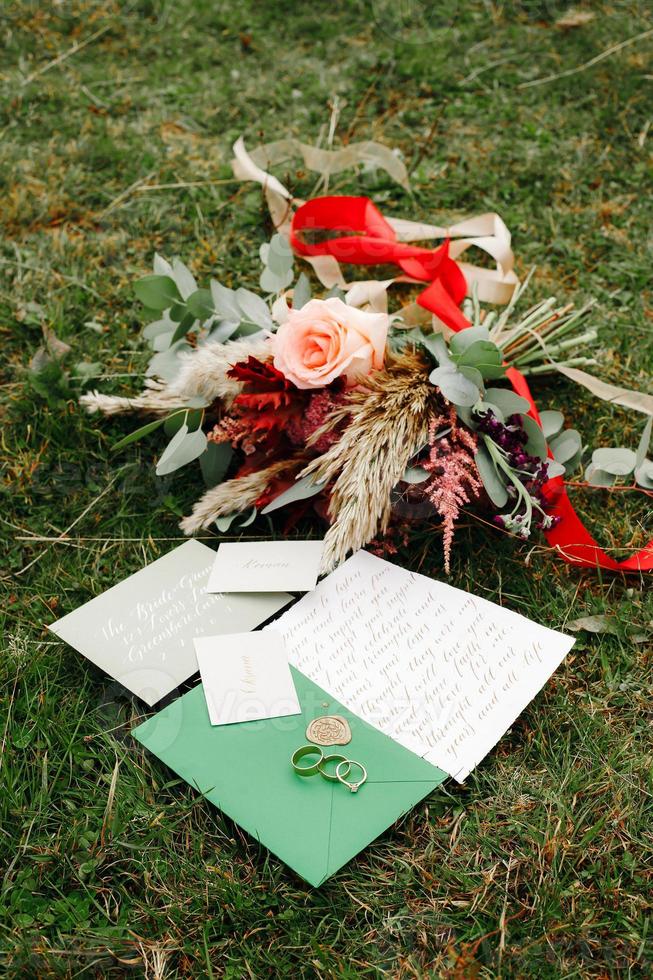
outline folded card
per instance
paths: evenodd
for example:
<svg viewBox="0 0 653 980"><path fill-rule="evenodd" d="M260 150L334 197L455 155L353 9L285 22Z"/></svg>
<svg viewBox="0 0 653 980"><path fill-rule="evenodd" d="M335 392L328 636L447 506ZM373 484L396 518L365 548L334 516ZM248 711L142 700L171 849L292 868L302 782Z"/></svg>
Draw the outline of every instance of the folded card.
<svg viewBox="0 0 653 980"><path fill-rule="evenodd" d="M274 591L279 590L299 592L315 589L323 550L323 541L294 541L228 542L219 546L206 591L224 593Z"/></svg>
<svg viewBox="0 0 653 980"><path fill-rule="evenodd" d="M273 628L284 636L290 663L379 730L462 781L487 754L540 689L571 648L575 640L477 596L404 569L362 551L354 555L274 622Z"/></svg>
<svg viewBox="0 0 653 980"><path fill-rule="evenodd" d="M222 725L297 714L301 711L290 671L286 650L281 635L272 631L260 631L195 638L195 648L210 718L212 725Z"/></svg>
<svg viewBox="0 0 653 980"><path fill-rule="evenodd" d="M206 586L214 556L213 550L196 541L188 541L49 626L50 630L63 639L148 704L153 705L196 672L198 668L193 641L196 636L238 632L254 629L289 602L292 597L281 592L253 595L206 595Z"/></svg>
<svg viewBox="0 0 653 980"><path fill-rule="evenodd" d="M298 671L291 670L301 706L301 715L212 727L201 684L131 731L134 737L232 819L314 886L321 884L446 779L446 774L364 722ZM291 768L291 756L306 740L306 728L313 719L325 714L337 714L347 719L352 737L348 745L325 748L324 752L344 752L367 767L368 781L354 794L342 783L326 781L322 776L301 777Z"/></svg>

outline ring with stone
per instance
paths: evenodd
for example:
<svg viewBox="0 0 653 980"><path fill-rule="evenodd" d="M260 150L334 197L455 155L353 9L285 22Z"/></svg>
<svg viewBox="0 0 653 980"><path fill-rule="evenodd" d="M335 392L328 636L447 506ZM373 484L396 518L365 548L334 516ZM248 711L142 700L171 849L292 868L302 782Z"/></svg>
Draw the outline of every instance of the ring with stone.
<svg viewBox="0 0 653 980"><path fill-rule="evenodd" d="M335 773L337 780L347 786L352 793L356 793L366 780L368 776L366 768L360 763L355 760L347 759L337 764ZM346 777L350 775L352 765L356 767L360 770L360 779L357 781L348 781ZM340 771L346 762L348 768L344 774Z"/></svg>

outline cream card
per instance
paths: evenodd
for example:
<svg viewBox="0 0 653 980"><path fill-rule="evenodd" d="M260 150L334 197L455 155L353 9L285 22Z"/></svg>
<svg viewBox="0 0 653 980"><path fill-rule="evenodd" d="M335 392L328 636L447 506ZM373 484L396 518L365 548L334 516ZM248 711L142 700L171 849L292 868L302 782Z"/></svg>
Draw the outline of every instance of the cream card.
<svg viewBox="0 0 653 980"><path fill-rule="evenodd" d="M571 648L574 640L477 596L408 571L361 551L354 555L279 618L272 627L284 636L290 663L359 716L461 782L486 755L534 697Z"/></svg>
<svg viewBox="0 0 653 980"><path fill-rule="evenodd" d="M198 670L193 641L197 635L228 633L253 629L287 604L292 598L284 593L249 595L206 595L206 585L215 554L213 550L191 539L51 625L49 629L151 706L167 695Z"/></svg>
<svg viewBox="0 0 653 980"><path fill-rule="evenodd" d="M282 590L287 591L310 591L316 586L323 549L323 541L293 541L229 542L221 544L218 549L207 587L207 592L254 592Z"/></svg>
<svg viewBox="0 0 653 980"><path fill-rule="evenodd" d="M266 631L202 637L194 640L211 725L222 725L299 714L301 710L288 663L287 653L281 635L273 630Z"/></svg>

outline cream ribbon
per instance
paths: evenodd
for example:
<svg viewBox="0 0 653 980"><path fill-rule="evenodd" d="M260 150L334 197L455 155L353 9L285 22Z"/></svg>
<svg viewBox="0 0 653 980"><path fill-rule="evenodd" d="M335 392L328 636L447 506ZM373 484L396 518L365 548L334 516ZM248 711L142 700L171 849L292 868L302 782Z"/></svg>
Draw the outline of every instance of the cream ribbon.
<svg viewBox="0 0 653 980"><path fill-rule="evenodd" d="M333 174L357 165L380 167L405 188L409 189L408 173L401 160L387 147L372 141L357 143L340 150L323 150L293 139L282 140L260 146L250 153L245 148L244 140L241 136L234 145L233 173L238 179L255 181L262 185L273 224L280 233L289 235L293 210L304 202L292 195L278 179L264 169L294 157L301 157L307 169L319 173L325 182ZM480 301L496 304L508 304L519 281L515 273L510 231L497 213L486 213L446 227L384 216L395 232L399 241L408 242L450 238L450 256L457 260L472 246L478 247L493 258L495 269L476 266L459 260L459 265L465 276L469 296L475 286ZM337 286L348 292L348 301L357 306L367 303L374 309L387 309L387 289L395 282L418 282L410 277L400 276L387 280L345 280L339 263L332 255L302 256L313 268L317 277L326 288Z"/></svg>

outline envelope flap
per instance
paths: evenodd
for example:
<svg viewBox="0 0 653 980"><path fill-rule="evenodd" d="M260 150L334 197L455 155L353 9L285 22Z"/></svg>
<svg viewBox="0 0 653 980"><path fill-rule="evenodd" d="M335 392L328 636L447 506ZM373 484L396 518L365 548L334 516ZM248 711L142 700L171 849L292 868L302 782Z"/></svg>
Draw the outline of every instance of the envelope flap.
<svg viewBox="0 0 653 980"><path fill-rule="evenodd" d="M297 670L292 671L303 714L216 727L211 725L201 684L134 730L134 736L224 812L313 885L320 884L446 778L445 774L352 714ZM356 795L339 783L328 782L319 776L302 778L293 771L290 760L295 749L306 742L306 727L315 717L333 712L346 717L353 735L349 745L329 748L324 751L345 754L362 762L368 770L369 780Z"/></svg>

